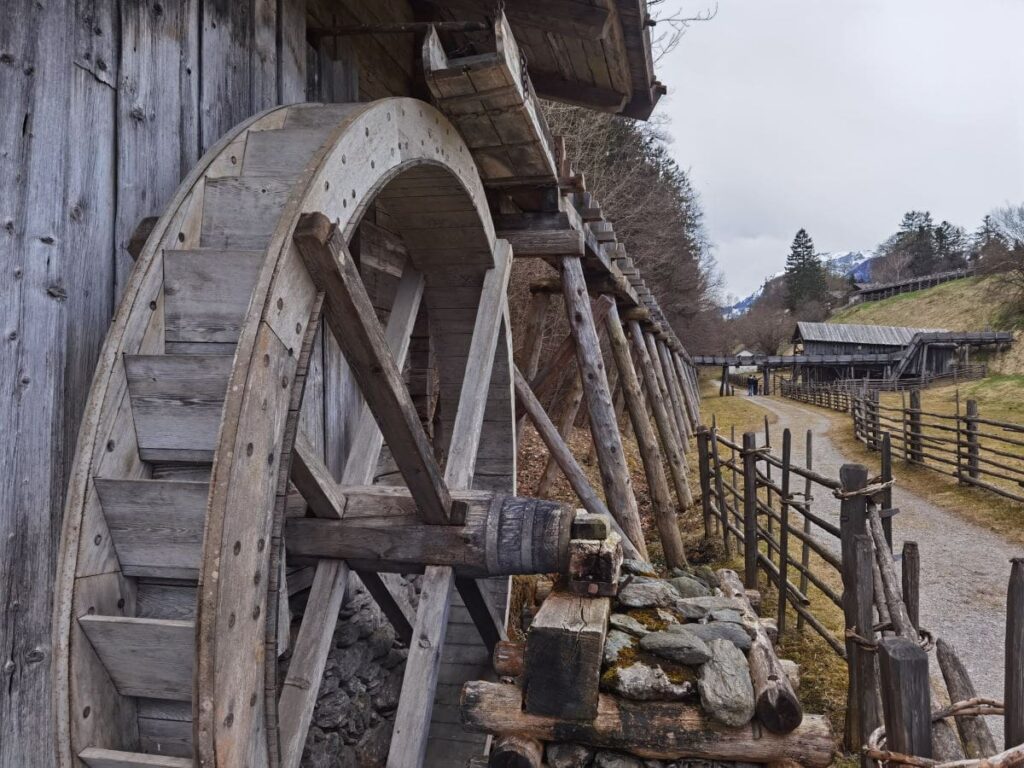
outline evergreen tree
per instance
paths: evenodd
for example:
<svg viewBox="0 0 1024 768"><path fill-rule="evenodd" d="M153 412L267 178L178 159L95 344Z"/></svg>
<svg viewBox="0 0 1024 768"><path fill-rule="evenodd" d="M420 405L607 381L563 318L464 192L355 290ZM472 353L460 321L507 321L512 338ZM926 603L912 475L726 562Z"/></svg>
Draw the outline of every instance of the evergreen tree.
<svg viewBox="0 0 1024 768"><path fill-rule="evenodd" d="M940 270L950 270L959 269L966 266L966 255L968 248L966 232L962 227L956 226L945 220L934 230L933 238L935 254Z"/></svg>
<svg viewBox="0 0 1024 768"><path fill-rule="evenodd" d="M824 303L828 296L827 277L825 269L815 252L813 241L805 229L801 228L797 233L791 246L791 251L787 258L785 274L786 300L787 308L794 312L811 303Z"/></svg>
<svg viewBox="0 0 1024 768"><path fill-rule="evenodd" d="M939 260L936 254L935 241L935 230L930 212L924 211L910 211L905 214L901 222L899 233L898 248L908 254L910 271L912 275L918 276L930 274L937 271Z"/></svg>

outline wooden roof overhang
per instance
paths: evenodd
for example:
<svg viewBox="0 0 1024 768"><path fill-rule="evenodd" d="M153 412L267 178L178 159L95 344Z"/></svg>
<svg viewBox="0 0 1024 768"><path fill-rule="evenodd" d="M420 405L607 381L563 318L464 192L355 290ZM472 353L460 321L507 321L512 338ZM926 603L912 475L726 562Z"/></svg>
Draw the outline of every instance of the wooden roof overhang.
<svg viewBox="0 0 1024 768"><path fill-rule="evenodd" d="M503 9L524 59L538 97L644 120L650 116L666 86L655 80L647 0L506 0ZM413 7L423 20L448 21L494 21L497 5L489 0L414 0ZM449 31L441 34L447 50L464 50L480 53L493 51L493 38L487 33Z"/></svg>

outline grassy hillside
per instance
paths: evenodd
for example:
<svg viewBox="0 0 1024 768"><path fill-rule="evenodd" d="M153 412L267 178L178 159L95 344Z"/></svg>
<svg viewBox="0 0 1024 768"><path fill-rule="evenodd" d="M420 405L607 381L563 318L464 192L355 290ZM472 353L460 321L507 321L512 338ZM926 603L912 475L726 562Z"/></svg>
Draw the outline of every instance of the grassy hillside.
<svg viewBox="0 0 1024 768"><path fill-rule="evenodd" d="M900 325L958 330L1011 329L1020 328L1024 320L1019 309L1015 308L1008 291L994 275L952 281L929 289L903 294L879 301L860 304L838 311L828 321L838 323L858 323L876 325Z"/></svg>
<svg viewBox="0 0 1024 768"><path fill-rule="evenodd" d="M860 304L839 310L827 322L939 328L955 331L966 330L1015 330L1016 341L1010 349L1000 354L971 356L976 360L988 362L990 373L1017 377L1024 373L1024 315L1012 300L1010 293L994 275L953 281L921 291L906 293L884 300ZM1020 383L1014 378L1015 386Z"/></svg>

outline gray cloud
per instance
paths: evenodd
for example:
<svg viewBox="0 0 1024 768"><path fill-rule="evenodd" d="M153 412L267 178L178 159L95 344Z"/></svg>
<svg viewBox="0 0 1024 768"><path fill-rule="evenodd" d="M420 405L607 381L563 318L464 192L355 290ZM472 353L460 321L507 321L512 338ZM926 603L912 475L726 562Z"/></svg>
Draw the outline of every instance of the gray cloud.
<svg viewBox="0 0 1024 768"><path fill-rule="evenodd" d="M730 292L745 295L783 266L791 239L799 227L808 228L819 250L871 249L894 230L906 209L929 209L934 216L973 229L992 207L1024 198L1024 0L721 0L716 19L691 27L676 50L659 62L658 75L671 91L658 110L669 118L674 156L690 173L704 201L709 231ZM692 14L703 7L698 0L669 0L665 10Z"/></svg>

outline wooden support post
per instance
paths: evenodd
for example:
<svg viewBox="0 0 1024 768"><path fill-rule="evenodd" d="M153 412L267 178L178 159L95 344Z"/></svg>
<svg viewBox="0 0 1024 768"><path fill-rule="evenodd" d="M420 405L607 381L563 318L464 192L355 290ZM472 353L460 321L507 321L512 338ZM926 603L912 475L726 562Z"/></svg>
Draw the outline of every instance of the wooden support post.
<svg viewBox="0 0 1024 768"><path fill-rule="evenodd" d="M603 363L600 345L581 264L580 257L565 257L562 261L563 292L570 326L576 342L577 359L592 435L597 451L598 461L606 498L610 507L630 539L646 557L646 549L638 508L626 462Z"/></svg>
<svg viewBox="0 0 1024 768"><path fill-rule="evenodd" d="M524 677L525 710L534 715L543 715L572 720L591 720L597 715L599 686L604 645L610 609L610 599L606 597L591 598L555 590L547 598L534 618L527 637Z"/></svg>
<svg viewBox="0 0 1024 768"><path fill-rule="evenodd" d="M591 486L586 476L569 449L560 436L520 371L515 369L515 388L517 400L536 427L539 434L549 451L555 456L564 475L584 506L589 512L606 516L623 538L623 547L627 557L635 559L647 559L625 534L618 522L610 513L608 508Z"/></svg>
<svg viewBox="0 0 1024 768"><path fill-rule="evenodd" d="M911 621L915 628L919 628L920 624L919 613L920 561L918 543L911 541L905 541L902 550L902 589L904 601Z"/></svg>
<svg viewBox="0 0 1024 768"><path fill-rule="evenodd" d="M721 522L724 552L727 558L731 556L730 535L729 525L731 516L724 492L724 483L722 465L719 454L719 442L717 438L717 431L714 427L710 433L710 443L717 504Z"/></svg>
<svg viewBox="0 0 1024 768"><path fill-rule="evenodd" d="M932 758L930 696L927 653L915 642L901 637L883 638L879 644L879 667L882 684L882 698L888 750L924 758Z"/></svg>
<svg viewBox="0 0 1024 768"><path fill-rule="evenodd" d="M878 684L873 653L856 643L848 644L848 662L850 686L856 690L856 715L851 734L857 741L848 745L851 750L859 749L866 744L871 733L879 725L878 698ZM854 539L854 563L851 569L855 579L855 589L849 593L844 590L844 613L847 617L847 626L870 643L876 639L873 630L873 552L870 538L866 535L856 535ZM861 758L862 768L871 768L873 762L865 754ZM852 618L854 623L848 621Z"/></svg>
<svg viewBox="0 0 1024 768"><path fill-rule="evenodd" d="M685 511L692 503L692 494L689 488L687 468L683 447L678 441L660 389L654 365L645 342L643 332L637 320L629 320L628 324L631 340L642 369L647 396L647 403L652 407L664 454L668 458L670 474L680 507Z"/></svg>
<svg viewBox="0 0 1024 768"><path fill-rule="evenodd" d="M719 396L724 396L728 394L728 365L723 363L719 392Z"/></svg>
<svg viewBox="0 0 1024 768"><path fill-rule="evenodd" d="M866 574L867 586L864 585L865 574L858 572L856 537L866 534L866 497L859 495L851 495L841 500L840 521L841 556L845 626L851 628L858 626L859 595L867 591L870 600L873 578L870 572ZM857 644L848 637L845 642L849 673L846 737L847 748L852 751L860 748L860 740L864 734L859 715L859 699L870 694L870 681L861 681L858 677L858 668L851 662L857 655ZM841 466L840 477L843 492L855 494L867 485L868 473L865 466L857 464L849 464Z"/></svg>
<svg viewBox="0 0 1024 768"><path fill-rule="evenodd" d="M908 413L909 451L908 461L915 463L923 463L923 448L921 419L921 395L920 390L915 389L910 391L910 409Z"/></svg>
<svg viewBox="0 0 1024 768"><path fill-rule="evenodd" d="M870 510L868 521L868 528L875 544L876 556L883 588L884 598L890 613L890 619L897 635L917 640L917 633L908 613L900 590L891 552L887 546L878 513L874 510Z"/></svg>
<svg viewBox="0 0 1024 768"><path fill-rule="evenodd" d="M531 302L529 312L527 317L523 343L516 355L516 363L529 381L536 376L544 343L544 332L546 319L551 301L551 293L544 291L534 291L531 295ZM525 416L518 416L516 425L517 443L520 438Z"/></svg>
<svg viewBox="0 0 1024 768"><path fill-rule="evenodd" d="M563 400L561 413L559 417L558 431L564 441L568 444L571 438L574 426L583 397L583 381L577 373L573 373L573 380L569 390ZM549 455L548 459L536 489L536 496L546 497L557 476L558 465L553 455Z"/></svg>
<svg viewBox="0 0 1024 768"><path fill-rule="evenodd" d="M742 458L743 462L744 542L744 587L752 589L757 588L758 543L759 539L757 529L757 479L756 475L757 459L756 433L746 432L743 436L743 444Z"/></svg>
<svg viewBox="0 0 1024 768"><path fill-rule="evenodd" d="M967 469L970 478L975 479L979 478L979 464L980 448L978 419L979 415L978 402L972 398L966 401L966 440L968 464Z"/></svg>
<svg viewBox="0 0 1024 768"><path fill-rule="evenodd" d="M644 467L656 521L667 563L671 567L682 567L686 565L686 559L675 510L672 503L658 442L648 416L639 381L631 359L629 345L616 308L611 307L605 319L605 323L612 353L618 373L618 379L631 420ZM706 527L710 524L706 517Z"/></svg>
<svg viewBox="0 0 1024 768"><path fill-rule="evenodd" d="M889 432L885 432L882 436L880 447L880 479L883 484L893 480L891 449L891 436ZM893 537L892 528L893 520L891 516L887 516L881 519L886 542L890 553L893 548ZM890 486L882 492L879 507L882 510L892 509L892 490Z"/></svg>
<svg viewBox="0 0 1024 768"><path fill-rule="evenodd" d="M942 638L936 641L936 656L951 702L965 701L977 697L976 690L954 647ZM993 756L997 751L995 742L984 717L969 715L955 717L956 726L963 744L965 756L972 759L981 759Z"/></svg>
<svg viewBox="0 0 1024 768"><path fill-rule="evenodd" d="M700 423L699 410L695 392L689 369L675 352L670 352L671 359L681 384L684 398L684 404L686 413L692 433L695 433Z"/></svg>
<svg viewBox="0 0 1024 768"><path fill-rule="evenodd" d="M807 575L810 564L810 548L808 542L812 534L810 519L804 514L802 529L803 533L801 549L801 567L800 588L802 595L807 593L809 580ZM805 445L805 466L807 470L813 470L813 432L809 428L806 432ZM804 493L805 510L810 512L812 483L809 478L805 478ZM797 622L797 630L802 631L805 620L803 613L798 611Z"/></svg>
<svg viewBox="0 0 1024 768"><path fill-rule="evenodd" d="M1013 558L1008 588L1005 653L1004 715L1005 729L1005 744L1007 749L1024 742L1024 558Z"/></svg>
<svg viewBox="0 0 1024 768"><path fill-rule="evenodd" d="M652 362L657 382L668 413L675 438L682 454L685 464L686 433L681 424L681 415L679 411L678 402L665 371L661 354L661 346L653 334L649 332L645 332L644 336Z"/></svg>
<svg viewBox="0 0 1024 768"><path fill-rule="evenodd" d="M647 337L653 341L653 346L658 357L655 363L664 381L668 393L670 406L674 417L681 448L685 451L688 444L689 434L689 429L685 415L683 403L673 368L669 360L667 347L661 342L651 336Z"/></svg>
<svg viewBox="0 0 1024 768"><path fill-rule="evenodd" d="M790 557L788 549L789 539L789 519L791 496L790 491L791 433L789 429L785 429L783 435L782 454L781 458L782 464L780 509L779 556L779 596L777 616L777 629L780 642L785 633L787 608L789 593L788 570Z"/></svg>
<svg viewBox="0 0 1024 768"><path fill-rule="evenodd" d="M872 450L879 450L881 437L881 414L880 407L879 392L876 390L869 393L871 408L871 442L869 446Z"/></svg>
<svg viewBox="0 0 1024 768"><path fill-rule="evenodd" d="M699 426L697 432L698 466L703 518L704 518L705 540L710 541L712 537L711 478L709 435L707 427Z"/></svg>

